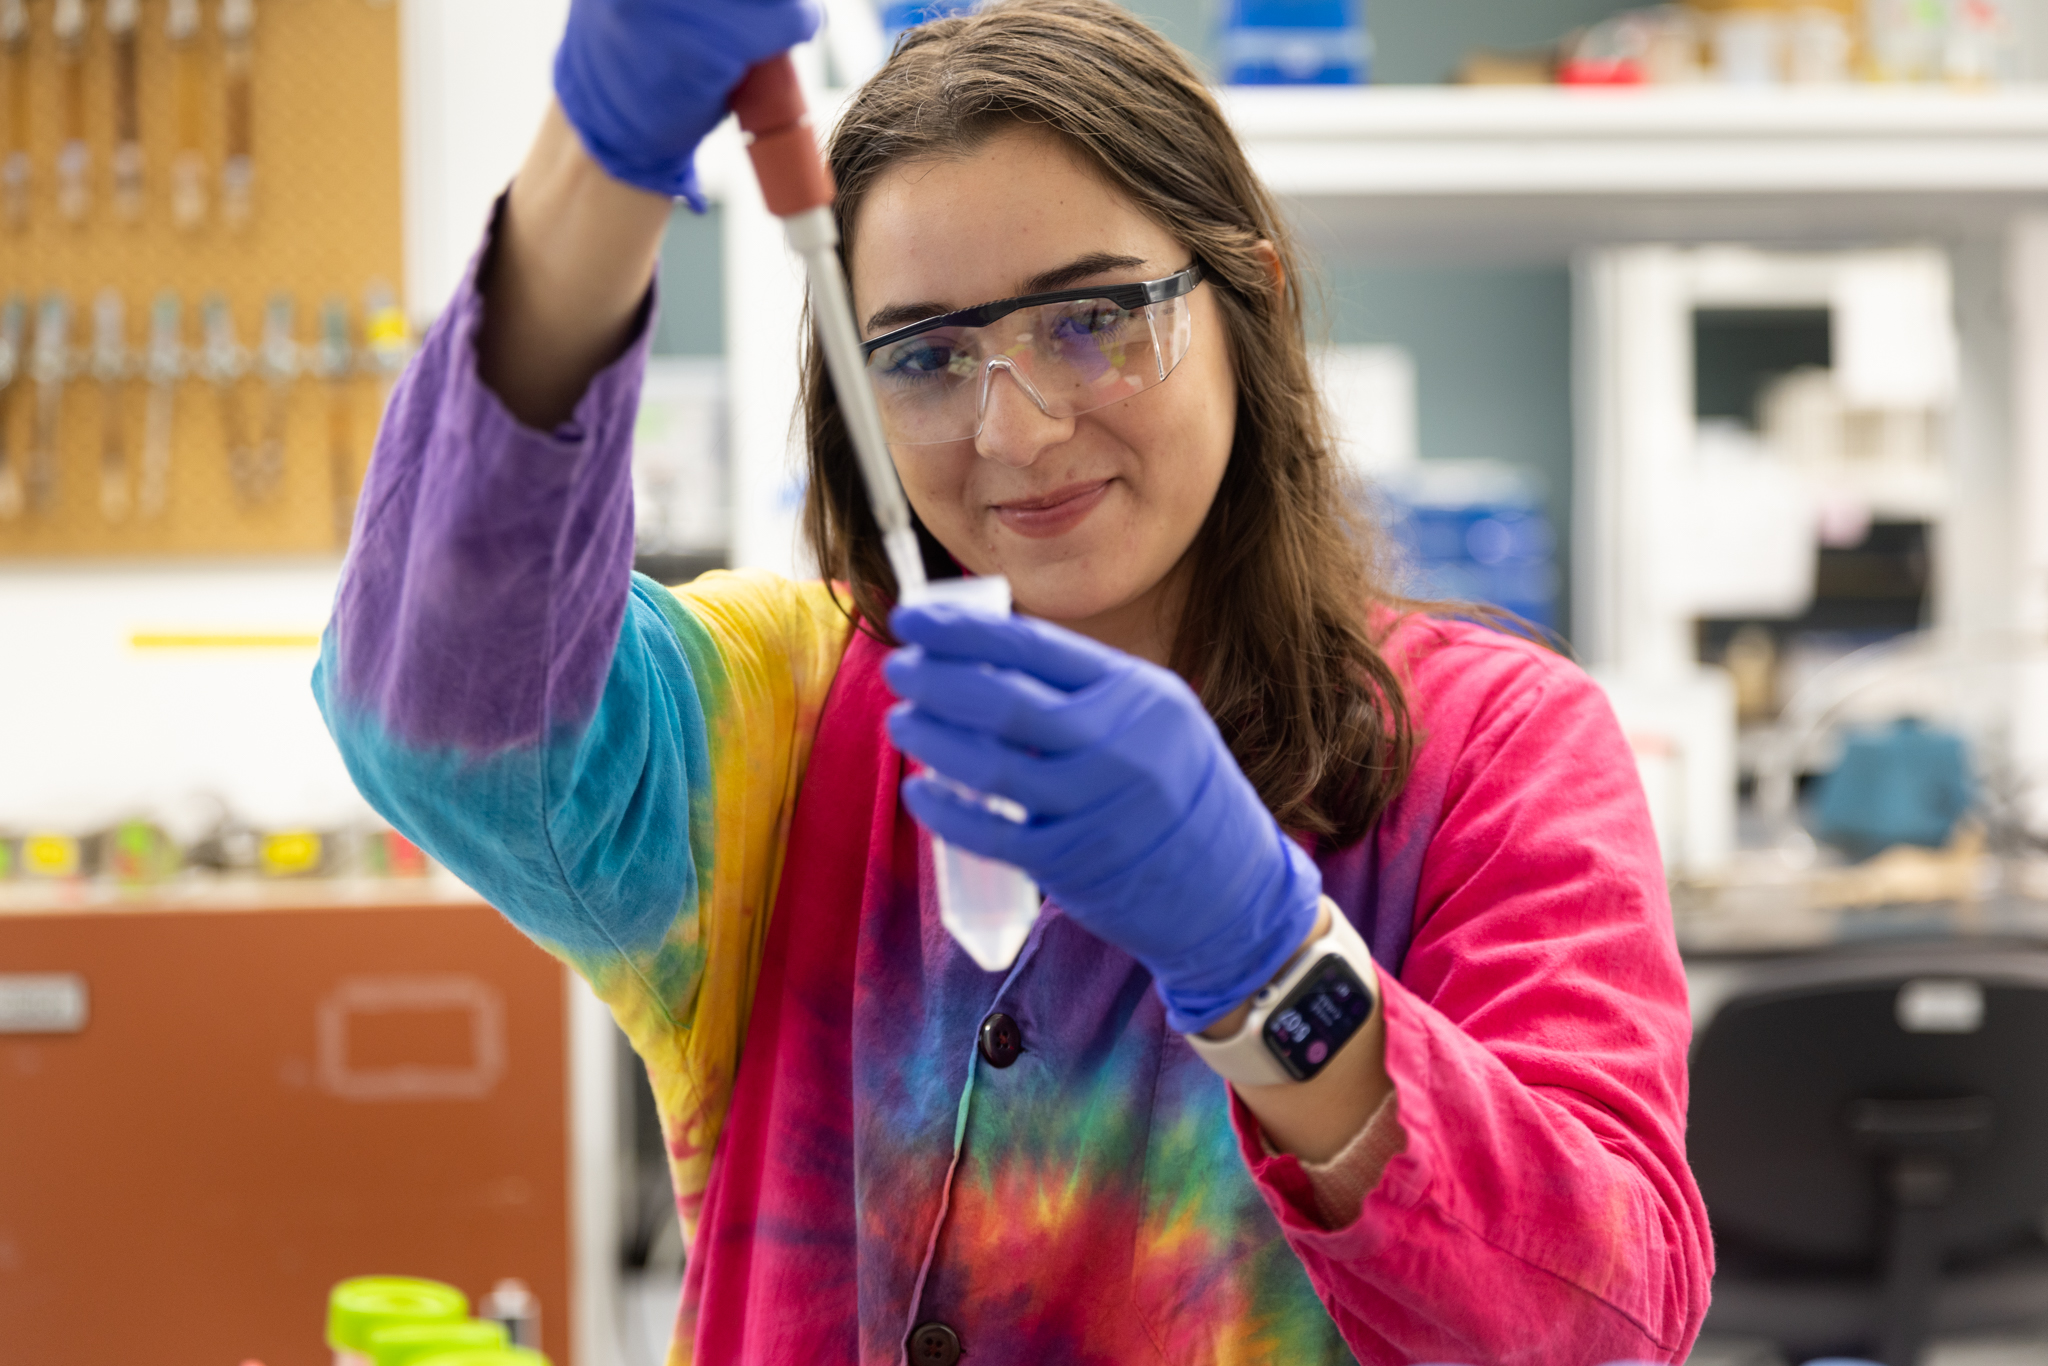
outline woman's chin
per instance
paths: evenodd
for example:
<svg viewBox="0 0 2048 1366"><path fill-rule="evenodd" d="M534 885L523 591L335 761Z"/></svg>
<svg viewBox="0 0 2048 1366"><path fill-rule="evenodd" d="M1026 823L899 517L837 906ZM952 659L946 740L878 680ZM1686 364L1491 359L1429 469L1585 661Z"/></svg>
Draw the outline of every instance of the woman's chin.
<svg viewBox="0 0 2048 1366"><path fill-rule="evenodd" d="M1136 576L1102 572L1080 562L1038 567L1009 570L1013 602L1018 612L1058 623L1078 623L1092 620L1121 609L1142 595L1146 585L1136 582Z"/></svg>

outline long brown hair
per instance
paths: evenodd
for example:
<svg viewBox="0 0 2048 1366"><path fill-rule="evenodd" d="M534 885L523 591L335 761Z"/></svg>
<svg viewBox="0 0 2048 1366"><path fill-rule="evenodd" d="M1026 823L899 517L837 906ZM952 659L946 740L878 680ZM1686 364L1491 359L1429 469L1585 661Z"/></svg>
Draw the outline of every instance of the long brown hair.
<svg viewBox="0 0 2048 1366"><path fill-rule="evenodd" d="M1236 436L1221 486L1189 553L1189 608L1177 626L1172 666L1195 687L1248 777L1281 824L1340 846L1358 840L1406 781L1416 740L1397 676L1377 647L1373 610L1403 603L1383 580L1380 535L1354 512L1310 369L1295 248L1286 228L1203 81L1174 47L1109 0L997 0L972 14L911 29L881 71L853 97L829 142L840 230L850 256L853 221L877 178L897 163L962 154L1020 123L1059 135L1201 260L1223 317L1238 380ZM835 398L807 329L803 407L810 456L804 531L822 572L849 585L856 617L882 633L896 591ZM1261 243L1272 243L1283 272L1279 288Z"/></svg>

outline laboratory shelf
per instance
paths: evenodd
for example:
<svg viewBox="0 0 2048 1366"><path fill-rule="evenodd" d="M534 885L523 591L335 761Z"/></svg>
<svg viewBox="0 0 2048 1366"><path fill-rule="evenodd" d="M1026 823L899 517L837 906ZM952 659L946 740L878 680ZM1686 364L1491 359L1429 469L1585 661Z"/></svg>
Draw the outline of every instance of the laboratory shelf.
<svg viewBox="0 0 2048 1366"><path fill-rule="evenodd" d="M1975 91L1902 87L1764 90L1367 87L1346 89L1232 88L1221 96L1259 174L1291 207L1305 233L1339 255L1546 256L1588 245L1630 240L1824 242L1966 235L2048 201L2048 87Z"/></svg>

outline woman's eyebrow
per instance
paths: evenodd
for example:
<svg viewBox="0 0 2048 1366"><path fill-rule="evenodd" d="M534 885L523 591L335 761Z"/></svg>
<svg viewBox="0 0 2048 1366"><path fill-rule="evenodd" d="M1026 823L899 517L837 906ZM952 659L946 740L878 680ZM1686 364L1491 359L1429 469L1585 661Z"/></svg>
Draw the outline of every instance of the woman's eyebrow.
<svg viewBox="0 0 2048 1366"><path fill-rule="evenodd" d="M1146 264L1146 258L1095 251L1024 280L1018 296L1051 292L1070 287L1093 276L1117 270L1126 270ZM955 306L931 301L891 305L877 311L866 320L866 333L873 335L955 311Z"/></svg>

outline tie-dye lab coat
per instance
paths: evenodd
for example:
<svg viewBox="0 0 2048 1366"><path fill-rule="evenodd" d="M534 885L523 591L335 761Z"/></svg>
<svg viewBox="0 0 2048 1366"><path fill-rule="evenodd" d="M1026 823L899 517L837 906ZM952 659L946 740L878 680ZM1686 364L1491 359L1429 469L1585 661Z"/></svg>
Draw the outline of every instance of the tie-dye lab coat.
<svg viewBox="0 0 2048 1366"><path fill-rule="evenodd" d="M1410 620L1388 645L1406 673L1423 741L1406 793L1360 846L1319 853L1327 890L1363 932L1384 970L1388 1063L1406 1139L1350 1224L1325 1229L1302 1164L1267 1152L1249 1115L1169 1027L1143 968L1053 912L1008 973L982 973L937 926L927 844L898 802L901 761L884 740L880 644L853 630L824 585L718 574L673 591L632 575L629 451L644 340L595 380L570 423L550 434L520 427L480 383L473 355L480 300L467 281L392 397L314 687L354 778L381 812L595 985L644 1059L661 1109L692 1254L672 1361L896 1363L915 1324L950 1324L974 1366L1051 1363L1590 1362L1682 1359L1704 1309L1710 1262L1705 1219L1682 1155L1687 1010L1656 851L1627 747L1597 690L1555 655L1469 626ZM1019 1022L1025 1053L1002 1070L977 1055L977 1027L995 1009Z"/></svg>

